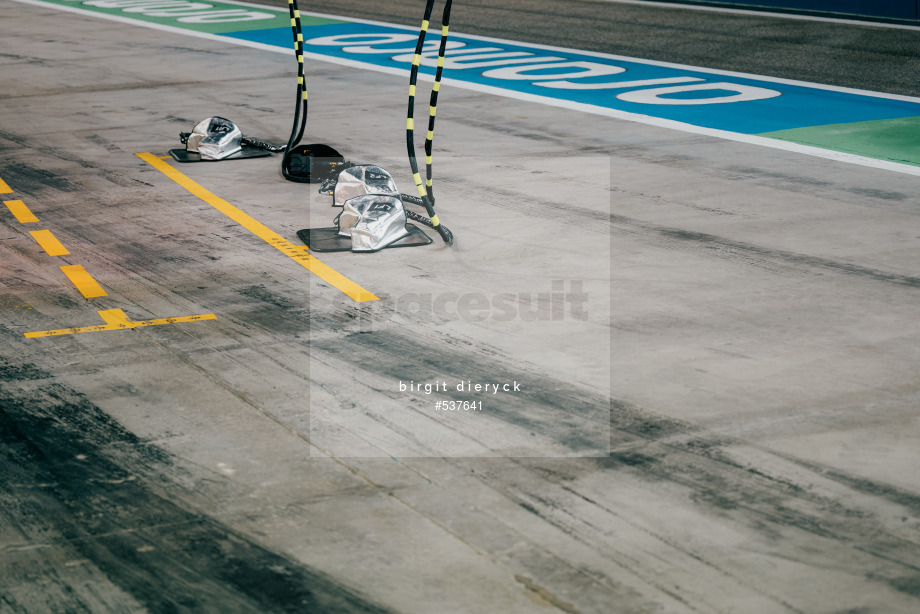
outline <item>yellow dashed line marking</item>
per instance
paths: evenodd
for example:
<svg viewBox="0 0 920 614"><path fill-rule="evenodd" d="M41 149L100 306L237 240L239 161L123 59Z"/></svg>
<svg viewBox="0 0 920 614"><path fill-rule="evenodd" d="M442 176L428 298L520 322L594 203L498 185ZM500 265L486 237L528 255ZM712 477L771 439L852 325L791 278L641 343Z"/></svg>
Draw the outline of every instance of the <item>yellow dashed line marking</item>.
<svg viewBox="0 0 920 614"><path fill-rule="evenodd" d="M23 333L25 337L32 338L56 336L92 332L124 330L140 327L182 323L216 319L216 314L201 314L197 315L136 321L130 321L124 311L120 309L111 309L97 312L106 324L84 327L79 327Z"/></svg>
<svg viewBox="0 0 920 614"><path fill-rule="evenodd" d="M136 321L130 321L122 309L110 309L97 312L106 324L86 327L77 327L24 333L25 338L35 338L104 331L125 330L142 327L217 319L214 313ZM107 296L107 293L85 269L82 265L67 265L59 267L86 299ZM71 254L49 229L29 231L38 244L51 256L60 256ZM2 201L20 223L32 223L40 221L21 200ZM4 181L0 178L0 194L13 192Z"/></svg>
<svg viewBox="0 0 920 614"><path fill-rule="evenodd" d="M372 293L333 269L309 253L306 246L294 244L266 226L226 201L218 197L151 153L137 153L136 155L192 194L210 205L307 269L357 302L375 301L380 299Z"/></svg>
<svg viewBox="0 0 920 614"><path fill-rule="evenodd" d="M53 234L50 230L38 230L34 231L30 231L30 233L36 241L46 252L49 256L56 256L69 255L70 253L66 248Z"/></svg>
<svg viewBox="0 0 920 614"><path fill-rule="evenodd" d="M7 201L3 201L4 203L20 224L21 223L31 223L39 221L37 217L31 212L22 200L11 200Z"/></svg>
<svg viewBox="0 0 920 614"><path fill-rule="evenodd" d="M85 269L82 265L69 265L59 267L86 299L98 297L107 296L106 292Z"/></svg>
<svg viewBox="0 0 920 614"><path fill-rule="evenodd" d="M69 265L59 267L86 299L107 296L106 292L81 265ZM41 247L51 256L61 256L71 254L66 248L54 235L50 230L44 229L29 232ZM38 219L21 200L2 201L21 224L38 222ZM12 191L4 181L0 178L0 193Z"/></svg>

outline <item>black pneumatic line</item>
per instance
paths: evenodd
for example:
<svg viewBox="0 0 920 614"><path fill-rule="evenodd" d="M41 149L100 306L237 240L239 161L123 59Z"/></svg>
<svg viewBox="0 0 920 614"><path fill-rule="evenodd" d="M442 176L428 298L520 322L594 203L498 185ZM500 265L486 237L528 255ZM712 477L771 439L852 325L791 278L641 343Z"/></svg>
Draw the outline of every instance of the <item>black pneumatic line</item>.
<svg viewBox="0 0 920 614"><path fill-rule="evenodd" d="M428 218L420 214L407 209L405 210L407 219L420 223L428 227L433 229L437 229L439 227L434 226L433 222ZM450 231L442 224L438 225L450 234ZM403 198L404 202L407 199Z"/></svg>
<svg viewBox="0 0 920 614"><path fill-rule="evenodd" d="M421 223L426 226L433 229L437 229L432 220L408 209L405 209L406 215L408 219ZM424 201L421 197L404 194L399 194L402 202L424 207ZM451 232L447 227L442 224L439 225L444 229L444 231L452 236Z"/></svg>
<svg viewBox="0 0 920 614"><path fill-rule="evenodd" d="M295 53L298 63L298 79L294 120L290 137L287 144L284 157L282 161L282 173L288 178L286 169L289 165L289 159L293 149L303 137L307 120L308 106L308 96L305 81L305 74L303 56L303 38L301 26L300 12L296 0L288 0L294 44Z"/></svg>
<svg viewBox="0 0 920 614"><path fill-rule="evenodd" d="M416 186L425 208L430 217L431 226L436 230L447 245L452 245L453 241L452 233L440 224L438 217L434 211L433 204L428 192L421 178L415 153L414 134L414 105L418 74L425 38L430 21L434 0L427 1L410 73L409 97L407 115L407 147L410 164ZM444 45L444 36L442 32L442 45Z"/></svg>
<svg viewBox="0 0 920 614"><path fill-rule="evenodd" d="M432 149L438 96L445 59L450 15L452 0L446 0L442 16L442 27L435 78L430 97L430 111L428 128L425 145L426 159L426 189L433 207L435 204L435 198L433 192L433 182L432 167L433 153Z"/></svg>

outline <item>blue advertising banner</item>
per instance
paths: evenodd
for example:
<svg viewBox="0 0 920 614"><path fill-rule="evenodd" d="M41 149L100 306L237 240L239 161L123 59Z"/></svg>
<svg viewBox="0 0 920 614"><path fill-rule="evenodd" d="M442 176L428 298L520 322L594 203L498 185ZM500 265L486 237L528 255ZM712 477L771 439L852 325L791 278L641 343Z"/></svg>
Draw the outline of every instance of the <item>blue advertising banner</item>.
<svg viewBox="0 0 920 614"><path fill-rule="evenodd" d="M451 82L461 82L582 105L645 115L724 131L754 134L820 125L920 116L920 100L903 97L882 97L863 92L830 89L792 82L621 57L466 36L451 36L444 69ZM391 69L408 69L414 53L417 32L395 26L351 22L304 27L305 50L318 56L333 57ZM228 33L223 35L273 46L289 47L290 27ZM421 71L433 75L437 64L437 47L439 36L435 35L422 54Z"/></svg>
<svg viewBox="0 0 920 614"><path fill-rule="evenodd" d="M920 152L912 144L920 140L920 99L916 98L556 47L451 33L447 43L444 84L515 99L628 120L920 175ZM227 0L213 2L198 0L17 0L137 25L217 39L280 53L292 53L293 43L288 10ZM302 12L305 57L397 75L408 75L414 57L418 32L415 28L329 15ZM432 79L438 63L439 30L431 31L420 58L420 79ZM894 7L900 0L874 3L875 7Z"/></svg>

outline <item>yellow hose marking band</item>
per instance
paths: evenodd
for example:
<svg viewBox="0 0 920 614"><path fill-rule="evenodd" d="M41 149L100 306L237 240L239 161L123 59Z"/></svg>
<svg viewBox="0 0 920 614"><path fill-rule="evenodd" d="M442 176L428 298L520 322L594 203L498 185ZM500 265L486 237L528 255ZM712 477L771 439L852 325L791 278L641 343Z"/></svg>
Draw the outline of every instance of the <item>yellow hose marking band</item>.
<svg viewBox="0 0 920 614"><path fill-rule="evenodd" d="M50 230L38 230L34 231L30 231L30 234L49 256L56 256L69 255L70 253L66 248L53 234Z"/></svg>
<svg viewBox="0 0 920 614"><path fill-rule="evenodd" d="M307 100L308 98L308 94L307 90L304 90L302 94L302 100Z"/></svg>
<svg viewBox="0 0 920 614"><path fill-rule="evenodd" d="M432 156L426 156L426 163L430 165L431 163L432 165L433 158Z"/></svg>
<svg viewBox="0 0 920 614"><path fill-rule="evenodd" d="M106 292L84 268L82 265L69 265L59 267L62 271L70 280L86 299L98 297L107 296Z"/></svg>
<svg viewBox="0 0 920 614"><path fill-rule="evenodd" d="M433 225L433 226L437 226L440 224L438 216L436 214L431 217L431 221Z"/></svg>
<svg viewBox="0 0 920 614"><path fill-rule="evenodd" d="M149 153L136 153L137 156L161 172L190 193L208 204L314 274L321 279L339 290L357 302L376 301L378 297L330 267L309 253L309 248L302 245L296 245L228 202L218 197L174 168L169 164Z"/></svg>
<svg viewBox="0 0 920 614"><path fill-rule="evenodd" d="M448 34L449 26L445 26L447 25L443 26L442 27L442 36L446 36Z"/></svg>
<svg viewBox="0 0 920 614"><path fill-rule="evenodd" d="M409 95L410 97L414 97L416 93L416 85L410 85L409 90Z"/></svg>
<svg viewBox="0 0 920 614"><path fill-rule="evenodd" d="M137 321L130 321L122 309L111 309L102 311L97 311L98 315L107 323L102 325L23 333L26 338L35 338L93 332L119 330L126 330L141 327L218 319L215 313Z"/></svg>
<svg viewBox="0 0 920 614"><path fill-rule="evenodd" d="M433 131L429 130L427 133L427 139L429 140L433 140Z"/></svg>
<svg viewBox="0 0 920 614"><path fill-rule="evenodd" d="M430 23L428 20L423 20L422 24L421 25L421 30L423 31L427 31Z"/></svg>
<svg viewBox="0 0 920 614"><path fill-rule="evenodd" d="M433 117L436 115L436 107L432 106L430 106L430 116Z"/></svg>
<svg viewBox="0 0 920 614"><path fill-rule="evenodd" d="M443 67L445 58L444 56L439 56L437 64L438 67Z"/></svg>
<svg viewBox="0 0 920 614"><path fill-rule="evenodd" d="M292 27L296 26L296 21L293 17L291 20L291 25Z"/></svg>
<svg viewBox="0 0 920 614"><path fill-rule="evenodd" d="M441 82L440 81L436 81L433 86L433 90L434 92L438 92L439 91Z"/></svg>
<svg viewBox="0 0 920 614"><path fill-rule="evenodd" d="M414 120L411 118L407 118L407 130L414 130Z"/></svg>
<svg viewBox="0 0 920 614"><path fill-rule="evenodd" d="M421 173L415 173L413 176L415 182L417 186L421 186L422 184L422 180L420 174Z"/></svg>
<svg viewBox="0 0 920 614"><path fill-rule="evenodd" d="M298 34L297 37L298 42L300 42L302 43L304 39L302 34Z"/></svg>
<svg viewBox="0 0 920 614"><path fill-rule="evenodd" d="M304 82L304 78L302 77L298 77L298 84L303 85Z"/></svg>
<svg viewBox="0 0 920 614"><path fill-rule="evenodd" d="M426 182L426 184L428 187L432 187L433 183L434 182L430 179L429 178Z"/></svg>
<svg viewBox="0 0 920 614"><path fill-rule="evenodd" d="M296 19L300 19L301 16L299 10L295 10L294 13Z"/></svg>
<svg viewBox="0 0 920 614"><path fill-rule="evenodd" d="M298 55L297 59L300 64L303 64L303 55Z"/></svg>
<svg viewBox="0 0 920 614"><path fill-rule="evenodd" d="M38 222L39 220L28 208L22 200L11 200L9 201L3 201L4 203L20 224L21 223L29 223Z"/></svg>
<svg viewBox="0 0 920 614"><path fill-rule="evenodd" d="M420 65L420 59L421 59L419 54L414 54L413 57L412 64L417 67Z"/></svg>

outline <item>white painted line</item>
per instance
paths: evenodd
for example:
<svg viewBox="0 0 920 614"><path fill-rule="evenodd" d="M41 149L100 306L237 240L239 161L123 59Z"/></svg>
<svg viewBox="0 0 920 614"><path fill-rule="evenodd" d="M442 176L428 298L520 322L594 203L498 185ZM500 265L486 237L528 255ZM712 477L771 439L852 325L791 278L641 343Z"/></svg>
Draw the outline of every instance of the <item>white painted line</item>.
<svg viewBox="0 0 920 614"><path fill-rule="evenodd" d="M630 62L676 69L703 72L716 75L755 80L865 96L920 103L920 97L915 97L790 79L687 65L584 50L546 45L535 43L475 35L452 30L450 35L490 43L520 46L553 52L580 54L609 60ZM301 11L301 15L340 20L414 32L418 33L418 28L383 22L321 13ZM258 7L281 11L262 5L233 0L220 0L227 3L250 7ZM664 4L656 2L641 2L641 0L602 0L613 2L634 2L651 5ZM362 69L371 66L380 71L379 67L367 64L361 64ZM330 61L334 60L325 56L312 56L317 59L321 58ZM666 3L678 7L687 7L692 5L681 5ZM920 26L907 26L920 31ZM755 11L746 11L755 14L765 14ZM853 22L858 25L865 25L864 22ZM16 0L25 2L30 0Z"/></svg>
<svg viewBox="0 0 920 614"><path fill-rule="evenodd" d="M69 12L87 17L99 18L111 21L168 32L176 34L201 38L227 43L242 44L246 46L244 41L239 41L222 36L169 26L93 11L65 5L47 3L39 0L12 0L17 2L43 8ZM268 10L277 10L271 7L263 7Z"/></svg>
<svg viewBox="0 0 920 614"><path fill-rule="evenodd" d="M920 166L898 163L763 137L701 127L681 122L581 103L503 89L469 82L443 78L443 84L463 89L575 111L589 113L674 130L797 153L825 159L911 175L920 176ZM920 98L875 92L737 72L717 70L602 53L585 51L456 33L456 35L475 40L500 44L523 45L541 50L574 53L608 59L705 72L713 74L800 86L910 102L920 102ZM292 55L291 49L213 34L199 32L43 2L39 0L13 0L21 3L71 12L158 30L277 53ZM405 77L409 75L409 69L396 69L353 60L305 52L303 56L318 61ZM301 15L306 15L381 26L416 32L416 28L374 21L301 11ZM220 0L223 2L278 11L282 9L231 0ZM434 76L419 72L418 79L424 81L434 81Z"/></svg>
<svg viewBox="0 0 920 614"><path fill-rule="evenodd" d="M764 10L738 9L726 7L685 4L674 2L660 2L652 0L598 0L615 3L637 5L652 8L659 7L753 16L765 16L774 18L832 23L857 26L897 29L916 30L920 31L920 25L914 25L862 20L857 18L829 17L788 13ZM393 27L406 28L405 26L375 21L341 17L305 11L301 11L301 15L339 19L355 22ZM223 3L232 4L252 8L264 9L287 12L287 8L277 8L266 5L238 0L219 0ZM499 40L497 39L483 39L487 40Z"/></svg>
<svg viewBox="0 0 920 614"><path fill-rule="evenodd" d="M862 20L854 18L841 18L776 12L764 10L738 9L724 7L641 0L600 0L608 2L636 5L652 8L658 7L742 15L755 16L765 16L774 18L832 23L869 27L912 30L920 31L920 26Z"/></svg>

